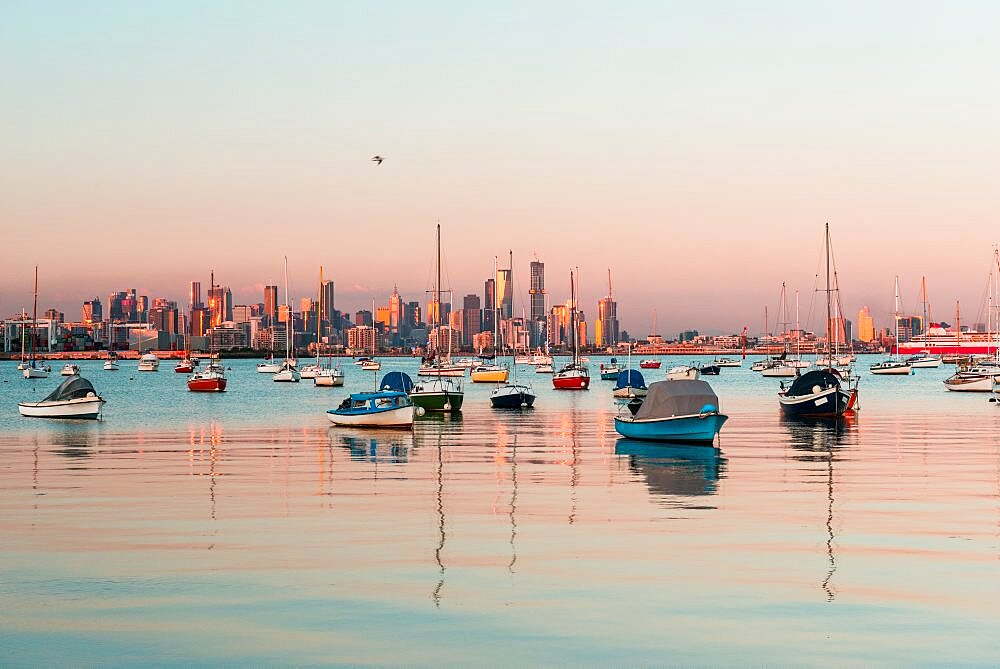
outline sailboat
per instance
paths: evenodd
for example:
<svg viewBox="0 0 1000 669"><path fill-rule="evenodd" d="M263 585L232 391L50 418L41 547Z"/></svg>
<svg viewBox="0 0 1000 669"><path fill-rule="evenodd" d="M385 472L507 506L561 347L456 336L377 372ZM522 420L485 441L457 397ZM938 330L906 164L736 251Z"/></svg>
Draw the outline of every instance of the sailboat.
<svg viewBox="0 0 1000 669"><path fill-rule="evenodd" d="M554 389L583 390L588 389L590 380L589 369L580 360L577 321L576 285L573 270L570 271L571 290L570 335L572 346L572 361L553 375L553 385Z"/></svg>
<svg viewBox="0 0 1000 669"><path fill-rule="evenodd" d="M895 352L890 359L879 362L870 366L870 372L875 375L908 375L912 373L912 368L909 362L901 359L898 354L900 305L899 290L899 278L897 274L895 278L894 295L894 342Z"/></svg>
<svg viewBox="0 0 1000 669"><path fill-rule="evenodd" d="M854 386L830 365L826 368L807 372L798 377L786 389L783 383L778 394L779 404L785 415L796 417L840 417L857 406L858 394L855 380ZM828 358L832 358L832 293L838 289L831 288L831 256L829 227L828 222L825 227L826 283L826 337Z"/></svg>
<svg viewBox="0 0 1000 669"><path fill-rule="evenodd" d="M512 381L497 386L490 394L490 400L492 408L503 408L512 409L532 407L536 397L530 385L518 383L516 378L517 366L516 357L512 355L511 369L512 373Z"/></svg>
<svg viewBox="0 0 1000 669"><path fill-rule="evenodd" d="M783 351L780 355L769 359L760 364L755 364L752 369L760 372L763 377L793 377L798 375L798 368L788 357L788 346L787 342L788 336L788 313L785 282L782 282L779 299L779 314L784 320L777 325L783 326Z"/></svg>
<svg viewBox="0 0 1000 669"><path fill-rule="evenodd" d="M296 367L296 362L291 354L294 334L293 319L293 315L289 306L287 315L286 326L286 345L285 358L281 364L280 370L273 375L272 380L276 382L299 382L301 377ZM285 303L289 305L287 272L287 256L284 256L284 265Z"/></svg>
<svg viewBox="0 0 1000 669"><path fill-rule="evenodd" d="M434 323L437 334L437 347L433 354L432 363L438 373L429 375L431 378L418 380L410 393L410 398L415 406L420 407L425 411L444 412L461 412L464 396L461 381L454 381L446 375L440 373L442 367L441 336L442 332L441 321L441 257L440 224L436 225L436 283L434 289L436 304L434 312ZM428 376L422 366L417 376ZM464 367L457 366L464 377ZM450 356L450 339L448 343Z"/></svg>
<svg viewBox="0 0 1000 669"><path fill-rule="evenodd" d="M932 354L928 351L924 350L907 358L907 362L914 368L938 368L942 363L942 355ZM929 325L928 321L929 315L928 305L926 295L926 284L925 277L922 276L921 282L922 302L922 320L924 339L925 343L928 339L928 333Z"/></svg>
<svg viewBox="0 0 1000 669"><path fill-rule="evenodd" d="M320 270L318 288L318 299L316 311L316 358L315 363L303 366L300 372L301 378L310 379L314 379L323 369L321 362L320 341L321 343L321 328L322 298L323 269L321 265Z"/></svg>
<svg viewBox="0 0 1000 669"><path fill-rule="evenodd" d="M960 366L958 371L943 382L949 391L970 392L995 392L996 384L1000 383L1000 348L988 359L982 360L971 366ZM997 277L991 266L988 282L987 299L987 326L989 346L994 343L994 294ZM1000 273L1000 250L994 250L994 261L999 275ZM956 328L960 337L961 328L957 303L956 306ZM1000 329L1000 322L996 325Z"/></svg>
<svg viewBox="0 0 1000 669"><path fill-rule="evenodd" d="M34 291L34 302L32 324L30 338L30 356L28 361L21 371L25 379L40 378L47 378L51 372L51 368L38 362L35 358L35 343L37 323L38 270L37 266L35 266Z"/></svg>
<svg viewBox="0 0 1000 669"><path fill-rule="evenodd" d="M227 380L224 367L215 356L210 345L210 359L205 369L195 372L187 379L187 386L190 392L222 392L226 390ZM210 295L215 295L214 282L214 269L210 279Z"/></svg>
<svg viewBox="0 0 1000 669"><path fill-rule="evenodd" d="M618 398L624 398L645 397L648 390L644 378L640 372L631 368L631 357L632 343L628 342L626 367L619 374L613 392L613 397Z"/></svg>
<svg viewBox="0 0 1000 669"><path fill-rule="evenodd" d="M482 362L471 370L470 377L474 383L506 383L508 376L508 371L506 366ZM493 322L494 326L493 339L493 359L501 349L499 337L499 322L502 312L498 303L498 287L495 278L497 274L497 260L495 256L494 269L494 290L493 301L494 307Z"/></svg>

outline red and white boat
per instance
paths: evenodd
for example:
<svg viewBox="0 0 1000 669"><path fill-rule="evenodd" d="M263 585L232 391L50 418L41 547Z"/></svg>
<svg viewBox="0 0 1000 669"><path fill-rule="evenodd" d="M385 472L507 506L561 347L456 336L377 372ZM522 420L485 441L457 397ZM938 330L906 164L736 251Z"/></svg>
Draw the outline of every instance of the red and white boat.
<svg viewBox="0 0 1000 669"><path fill-rule="evenodd" d="M553 385L554 389L577 390L585 390L589 388L590 377L588 367L581 362L579 354L579 343L577 333L577 314L575 294L575 284L573 272L571 271L571 296L570 337L572 342L573 360L553 375Z"/></svg>
<svg viewBox="0 0 1000 669"><path fill-rule="evenodd" d="M187 358L184 358L175 365L174 370L177 373L190 373L194 370L194 365L191 359Z"/></svg>
<svg viewBox="0 0 1000 669"><path fill-rule="evenodd" d="M659 369L661 365L661 361L652 359L648 359L640 361L640 368L647 369Z"/></svg>
<svg viewBox="0 0 1000 669"><path fill-rule="evenodd" d="M223 365L212 362L204 370L193 374L187 381L189 391L196 392L221 392L226 390L227 381Z"/></svg>

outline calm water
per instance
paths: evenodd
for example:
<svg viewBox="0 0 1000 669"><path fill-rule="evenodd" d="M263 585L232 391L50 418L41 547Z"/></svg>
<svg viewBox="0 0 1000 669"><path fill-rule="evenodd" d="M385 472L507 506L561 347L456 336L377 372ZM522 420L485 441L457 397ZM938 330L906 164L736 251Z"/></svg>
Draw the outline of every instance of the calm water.
<svg viewBox="0 0 1000 669"><path fill-rule="evenodd" d="M61 379L23 381L12 363L0 363L0 518L0 664L124 664L689 665L997 665L1000 656L1000 409L981 394L947 393L941 382L953 369L923 370L908 378L862 376L860 414L839 426L782 421L774 394L778 383L744 369L725 369L712 383L730 417L717 449L652 446L617 439L610 383L595 379L589 393L552 392L550 378L523 371L540 396L533 412L497 412L488 407L489 386L469 384L461 419L422 418L413 430L373 433L329 427L323 413L348 392L370 388L373 376L347 364L347 387L321 390L310 383L276 384L253 370L254 361L231 361L231 390L221 395L190 394L169 363L157 374L136 373L133 361L114 374L89 361L81 367L109 402L102 423L42 422L19 418L15 402L48 393ZM416 360L384 361L384 369L416 370ZM680 359L665 359L664 368L646 373L654 381Z"/></svg>

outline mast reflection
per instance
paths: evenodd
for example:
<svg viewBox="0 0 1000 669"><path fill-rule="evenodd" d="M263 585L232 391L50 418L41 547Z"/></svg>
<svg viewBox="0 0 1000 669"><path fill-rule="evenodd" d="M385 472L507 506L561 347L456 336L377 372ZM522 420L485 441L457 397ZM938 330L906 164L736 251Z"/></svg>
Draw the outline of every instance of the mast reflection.
<svg viewBox="0 0 1000 669"><path fill-rule="evenodd" d="M857 415L853 412L836 419L811 419L782 417L782 422L790 434L792 447L798 451L794 459L804 462L821 464L825 470L826 504L825 526L826 534L826 549L828 568L820 586L827 602L833 602L836 597L836 591L833 581L837 568L835 548L836 538L834 529L835 473L834 463L839 460L838 451L857 435L856 427Z"/></svg>

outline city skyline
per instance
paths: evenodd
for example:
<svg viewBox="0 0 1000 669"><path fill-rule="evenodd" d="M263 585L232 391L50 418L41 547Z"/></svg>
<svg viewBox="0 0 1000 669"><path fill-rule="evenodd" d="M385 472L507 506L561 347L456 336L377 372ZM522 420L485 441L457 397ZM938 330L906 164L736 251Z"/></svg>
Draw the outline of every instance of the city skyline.
<svg viewBox="0 0 1000 669"><path fill-rule="evenodd" d="M550 296L560 299L570 266L583 270L581 304L594 311L608 265L614 269L622 329L647 330L655 307L663 330L760 328L764 304L773 305L780 281L810 293L825 221L830 221L847 312L867 304L878 319L891 303L893 275L901 275L906 304L914 304L922 274L936 315L951 313L956 300L977 309L994 239L994 175L1000 140L993 119L1000 92L984 84L1000 52L991 32L1000 6L972 2L960 12L940 11L933 3L861 4L830 9L765 2L750 6L639 2L607 12L598 4L553 3L528 10L517 23L502 8L394 5L358 12L337 3L301 3L294 9L233 3L85 7L59 2L5 6L0 27L0 64L5 76L5 132L1 130L4 240L18 252L0 267L0 314L16 312L29 301L32 266L40 265L43 302L60 309L120 285L185 303L186 283L214 268L240 302L281 281L281 255L288 254L293 296L310 296L319 264L327 267L351 309L400 285L409 299L428 287L434 222L441 221L450 284L459 295L474 290L491 271L492 257L513 248L516 273L536 255L545 259ZM515 298L527 303L526 273Z"/></svg>

